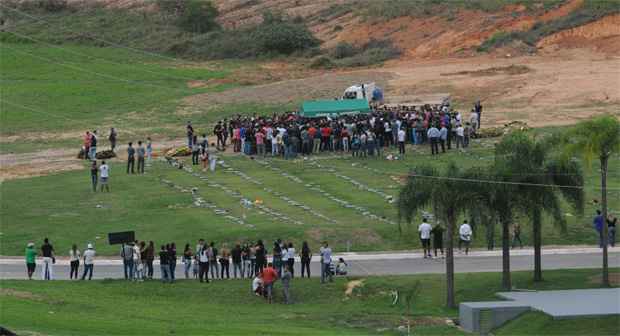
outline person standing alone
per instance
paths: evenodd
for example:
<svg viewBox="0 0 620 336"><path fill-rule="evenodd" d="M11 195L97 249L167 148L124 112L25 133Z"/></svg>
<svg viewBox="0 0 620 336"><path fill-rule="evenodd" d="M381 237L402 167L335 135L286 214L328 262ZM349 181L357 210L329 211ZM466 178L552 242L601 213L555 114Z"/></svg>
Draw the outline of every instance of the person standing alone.
<svg viewBox="0 0 620 336"><path fill-rule="evenodd" d="M466 219L463 224L460 226L459 231L460 238L459 241L459 252L461 249L462 245L465 245L465 251L466 255L468 254L471 241L472 231L471 227L468 223Z"/></svg>
<svg viewBox="0 0 620 336"><path fill-rule="evenodd" d="M116 146L117 137L117 133L115 129L115 128L112 127L110 130L109 138L108 139L110 143L110 147L111 151L114 151Z"/></svg>
<svg viewBox="0 0 620 336"><path fill-rule="evenodd" d="M36 260L37 252L34 246L35 246L33 242L29 242L26 249L25 254L26 264L28 279L31 280L36 268Z"/></svg>

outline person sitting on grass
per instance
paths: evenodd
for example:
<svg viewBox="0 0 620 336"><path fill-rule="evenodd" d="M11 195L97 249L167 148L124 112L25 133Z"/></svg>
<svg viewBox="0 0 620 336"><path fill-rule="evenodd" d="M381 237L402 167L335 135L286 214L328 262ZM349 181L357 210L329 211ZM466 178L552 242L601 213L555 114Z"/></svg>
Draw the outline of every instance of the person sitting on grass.
<svg viewBox="0 0 620 336"><path fill-rule="evenodd" d="M252 284L252 289L256 296L260 296L259 297L264 295L264 291L262 278L258 275L253 279Z"/></svg>
<svg viewBox="0 0 620 336"><path fill-rule="evenodd" d="M273 267L272 262L268 263L266 268L263 269L262 274L263 285L265 290L268 302L270 304L272 303L273 295L273 287L275 282L278 278L277 273Z"/></svg>

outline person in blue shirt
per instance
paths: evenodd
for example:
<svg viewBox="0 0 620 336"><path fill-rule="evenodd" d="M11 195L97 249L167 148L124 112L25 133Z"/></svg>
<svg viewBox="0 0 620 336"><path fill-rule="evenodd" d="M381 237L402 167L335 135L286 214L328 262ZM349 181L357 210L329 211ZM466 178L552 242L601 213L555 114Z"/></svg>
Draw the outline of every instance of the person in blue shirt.
<svg viewBox="0 0 620 336"><path fill-rule="evenodd" d="M596 210L597 215L594 217L593 224L594 228L595 228L599 235L599 248L603 248L604 244L603 239L603 229L604 219L602 215L600 210Z"/></svg>

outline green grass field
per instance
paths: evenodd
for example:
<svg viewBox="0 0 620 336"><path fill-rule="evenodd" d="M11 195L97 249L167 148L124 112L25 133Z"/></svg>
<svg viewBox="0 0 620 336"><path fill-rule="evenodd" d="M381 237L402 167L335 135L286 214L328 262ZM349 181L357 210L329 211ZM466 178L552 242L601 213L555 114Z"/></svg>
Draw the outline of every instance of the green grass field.
<svg viewBox="0 0 620 336"><path fill-rule="evenodd" d="M244 156L223 156L224 162L237 172L245 173L246 179L219 166L215 174L204 173L210 180L206 181L157 160L144 176L128 176L122 162L112 164L111 193L93 193L90 188L89 170L66 172L48 176L6 181L0 185L0 191L3 196L0 215L3 220L0 253L4 255L20 255L27 241L40 241L47 236L55 243L59 251L68 250L72 243L96 242L100 254L114 254L117 250L105 244L106 234L114 231L135 230L140 240L173 241L179 244L193 242L202 237L219 243L261 239L271 241L276 238L289 239L298 244L305 239L315 246L327 239L338 250L345 250L348 244L352 251L418 249L417 222L410 226L404 225L403 235L398 234L396 209L382 195L362 189L339 176L346 176L368 188L397 196L400 184L392 178L406 174L410 166L430 158L425 148L402 160L394 161L342 157L320 156L318 160L267 160L276 171ZM547 218L543 229L543 245L596 244L596 237L591 226L591 218L596 206L588 202L584 218L574 215L572 209L566 208L567 229L564 233ZM466 154L452 152L432 161L435 165L443 165L453 159L463 166L478 166L486 164L493 158L487 143L475 144L471 152ZM200 196L237 219L243 220L245 226L217 214L213 210L193 206L190 189L197 187ZM220 186L239 193L250 201L260 200L271 210L289 218L284 220L253 206L248 208L242 205L239 198L222 190ZM586 174L587 199L598 198L598 173L593 170ZM617 175L611 175L610 182L610 209L620 208L617 192L620 182ZM334 197L367 209L362 211L340 205L312 188L317 186ZM475 227L474 247L486 247L486 227ZM525 245L531 245L529 221L526 217L520 217ZM161 182L162 178L183 187L184 193ZM499 227L495 227L495 245L500 245ZM372 218L369 214L387 218L391 223ZM288 200L299 202L309 208L291 205ZM302 181L282 176L281 171ZM619 161L615 157L610 166Z"/></svg>
<svg viewBox="0 0 620 336"><path fill-rule="evenodd" d="M48 335L137 335L190 334L229 335L255 334L274 335L283 333L301 335L399 335L397 328L402 325L407 317L405 302L392 305L391 290L398 290L402 293L419 281L420 293L412 306L413 335L465 335L444 321L458 317L458 311L444 308L444 281L441 275L366 277L363 287L355 288L351 297L344 295L348 278L339 278L332 284L322 285L315 279L295 279L290 290L295 303L291 305L281 305L280 286L276 284L276 304L270 306L250 293L249 282L240 280L218 281L207 284L182 280L172 285L164 285L159 282L131 283L113 280L85 282L56 281L52 282L28 281L0 281L0 324L24 334L41 333ZM498 335L616 335L619 331L619 316L615 317L554 321L542 314L526 314L494 332ZM597 287L589 278L598 274L599 270L546 271L544 283L531 283L529 272L513 272L514 282L519 288L538 289L564 289ZM456 281L458 302L469 301L496 300L494 293L500 290L500 273L478 273L474 274L457 274Z"/></svg>

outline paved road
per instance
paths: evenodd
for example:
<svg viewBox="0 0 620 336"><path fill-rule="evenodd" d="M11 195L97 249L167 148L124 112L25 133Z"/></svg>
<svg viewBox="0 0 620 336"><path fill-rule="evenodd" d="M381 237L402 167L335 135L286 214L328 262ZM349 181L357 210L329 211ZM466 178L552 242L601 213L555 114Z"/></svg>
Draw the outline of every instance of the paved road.
<svg viewBox="0 0 620 336"><path fill-rule="evenodd" d="M430 259L424 259L420 253L342 253L334 257L343 257L350 264L349 271L350 275L395 275L433 273L443 273L445 269L445 259L440 258ZM596 248L586 248L568 249L543 249L542 263L545 270L558 269L596 268L601 266L602 258L600 250ZM456 253L455 271L459 273L474 272L494 272L501 271L501 251L476 251L466 255ZM124 277L121 260L115 259L102 259L96 259L95 265L94 278L98 279L109 278L120 278ZM25 279L25 266L22 258L0 258L0 279ZM515 271L533 269L533 251L529 249L511 251L511 270ZM59 260L54 267L54 274L56 279L68 279L69 273L68 260ZM610 249L609 267L620 267L620 247ZM311 265L311 272L313 276L319 275L319 260L315 257ZM176 270L176 278L183 278L183 264L178 264ZM296 274L300 273L300 265L298 260L295 265ZM159 266L155 265L155 277L159 277ZM36 277L40 278L41 268L38 264Z"/></svg>

